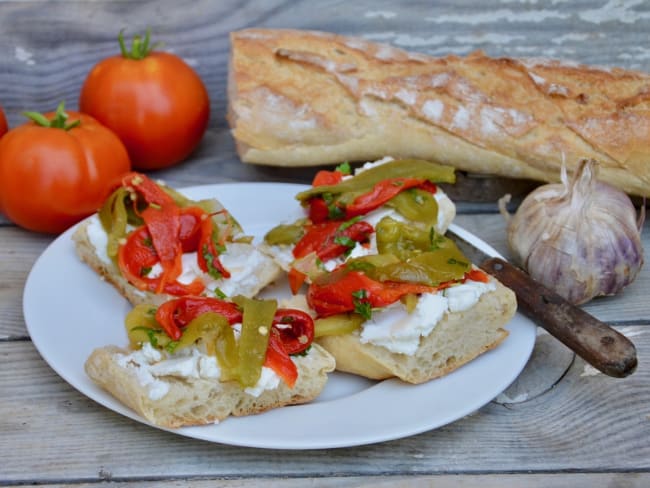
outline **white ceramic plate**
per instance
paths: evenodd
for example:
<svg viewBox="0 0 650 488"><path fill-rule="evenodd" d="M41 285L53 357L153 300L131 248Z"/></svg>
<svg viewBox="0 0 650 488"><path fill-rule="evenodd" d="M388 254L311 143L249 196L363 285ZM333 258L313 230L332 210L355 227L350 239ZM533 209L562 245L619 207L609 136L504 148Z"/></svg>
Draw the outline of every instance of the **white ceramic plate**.
<svg viewBox="0 0 650 488"><path fill-rule="evenodd" d="M276 449L310 449L355 446L405 437L440 427L468 415L490 401L511 384L525 366L535 342L535 325L518 313L507 327L511 334L501 345L445 377L420 385L409 385L397 380L376 382L341 373L333 373L320 397L311 404L280 408L260 415L227 419L220 424L171 430L176 434L225 444ZM84 373L84 362L94 348L110 344L124 346L127 342L122 320L130 308L128 302L77 258L71 238L74 228L67 231L54 241L37 260L26 282L23 305L26 324L33 342L42 356L59 375L83 394L112 410L143 423L148 422L93 384ZM240 222L247 233L259 238L278 222L291 222L302 214L293 196L305 187L300 185L265 183L237 183L186 188L182 192L194 199L217 197ZM491 255L498 255L494 249L464 230L454 227L456 231ZM280 284L277 293L289 293L286 284Z"/></svg>

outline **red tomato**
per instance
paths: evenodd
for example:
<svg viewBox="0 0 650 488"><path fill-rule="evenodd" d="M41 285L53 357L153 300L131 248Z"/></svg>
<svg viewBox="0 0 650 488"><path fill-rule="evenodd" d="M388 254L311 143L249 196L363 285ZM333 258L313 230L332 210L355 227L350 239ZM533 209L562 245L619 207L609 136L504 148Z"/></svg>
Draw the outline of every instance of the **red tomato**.
<svg viewBox="0 0 650 488"><path fill-rule="evenodd" d="M130 163L126 149L117 136L90 116L74 112L64 113L62 103L57 112L41 115L38 123L32 121L14 128L0 139L0 205L7 217L18 225L30 230L49 233L59 233L94 212L100 207L122 175L130 170ZM45 126L41 124L65 125L65 127Z"/></svg>
<svg viewBox="0 0 650 488"><path fill-rule="evenodd" d="M209 116L209 99L205 86L197 73L178 56L164 52L150 51L148 31L145 40L135 37L131 52L127 52L120 32L120 43L122 54L104 59L93 67L82 86L79 102L80 110L93 116L116 133L125 144L134 167L143 170L159 169L173 165L187 158L199 143L207 127Z"/></svg>
<svg viewBox="0 0 650 488"><path fill-rule="evenodd" d="M8 124L3 110L1 106L0 109L0 137L2 137L8 130Z"/></svg>

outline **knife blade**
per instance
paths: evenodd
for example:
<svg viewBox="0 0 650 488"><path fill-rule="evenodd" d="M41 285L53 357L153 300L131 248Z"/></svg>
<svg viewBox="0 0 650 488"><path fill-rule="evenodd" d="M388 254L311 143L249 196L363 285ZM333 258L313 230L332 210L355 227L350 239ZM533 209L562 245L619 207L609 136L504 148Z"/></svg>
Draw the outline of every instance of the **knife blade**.
<svg viewBox="0 0 650 488"><path fill-rule="evenodd" d="M472 262L515 292L520 310L533 321L559 340L588 363L600 371L612 377L621 378L633 373L637 365L637 356L634 344L625 336L532 278L520 268L499 257L487 254L461 235L462 230L453 225L446 234Z"/></svg>

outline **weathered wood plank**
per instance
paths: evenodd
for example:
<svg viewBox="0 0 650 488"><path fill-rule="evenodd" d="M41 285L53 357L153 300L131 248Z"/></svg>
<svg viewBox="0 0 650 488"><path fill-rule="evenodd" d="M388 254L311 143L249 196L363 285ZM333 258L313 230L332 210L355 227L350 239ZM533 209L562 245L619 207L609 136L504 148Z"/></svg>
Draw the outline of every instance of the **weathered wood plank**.
<svg viewBox="0 0 650 488"><path fill-rule="evenodd" d="M475 414L442 429L406 439L362 448L290 453L227 447L183 438L152 429L105 410L72 389L45 364L27 340L21 309L22 288L31 264L52 239L12 228L0 215L0 438L0 484L41 482L49 486L96 486L100 485L161 486L215 486L258 486L261 478L268 486L449 486L481 484L487 486L646 486L650 483L648 405L648 327L650 322L645 293L650 283L647 269L622 295L589 303L585 308L607 322L646 325L622 328L638 346L642 369L624 381L593 374L578 358L554 388L519 404L490 404ZM83 77L98 59L116 53L116 31L125 27L127 36L151 26L157 38L195 67L208 86L212 111L211 125L200 147L185 164L153 174L176 186L233 181L309 181L315 169L281 169L239 164L225 119L228 32L250 26L316 29L355 35L434 55L465 54L480 47L492 55L557 57L589 63L650 71L650 51L645 43L650 25L650 3L599 0L515 2L511 0L484 3L466 0L428 4L388 0L322 1L317 6L306 0L279 1L143 0L137 3L114 0L49 2L45 0L1 1L0 6L0 100L12 125L21 123L23 110L51 110L61 99L74 109ZM507 255L503 222L492 206L461 205L458 221ZM468 215L486 209L494 215Z"/></svg>
<svg viewBox="0 0 650 488"><path fill-rule="evenodd" d="M466 418L437 430L400 440L356 448L286 452L233 447L188 439L145 426L107 410L75 391L49 369L29 342L0 342L0 436L3 440L0 450L0 482L53 482L68 479L91 482L104 479L127 480L183 479L187 477L236 478L253 476L270 479L289 477L460 474L490 473L605 472L623 471L650 472L650 425L647 408L650 397L650 372L643 368L624 380L593 373L579 358L554 388L528 401L506 406L493 402ZM641 365L650 359L650 331L645 327L628 327L623 332L633 337L638 347ZM152 463L152 449L157 460L164 459L164 463ZM328 464L321 463L326 451Z"/></svg>
<svg viewBox="0 0 650 488"><path fill-rule="evenodd" d="M183 488L190 485L194 488L213 488L217 483L220 488L248 488L260 486L261 481L268 488L412 488L453 488L464 487L501 488L519 488L523 486L527 488L592 488L596 486L604 486L634 488L646 488L650 483L650 475L646 473L572 473L550 474L493 474L456 475L400 476L382 477L378 476L350 477L309 478L257 479L187 479L168 481L162 480L137 482L114 480L93 483L55 484L40 484L45 488L99 488L106 487L119 488L126 486L133 488ZM10 488L17 488L25 485L6 485Z"/></svg>

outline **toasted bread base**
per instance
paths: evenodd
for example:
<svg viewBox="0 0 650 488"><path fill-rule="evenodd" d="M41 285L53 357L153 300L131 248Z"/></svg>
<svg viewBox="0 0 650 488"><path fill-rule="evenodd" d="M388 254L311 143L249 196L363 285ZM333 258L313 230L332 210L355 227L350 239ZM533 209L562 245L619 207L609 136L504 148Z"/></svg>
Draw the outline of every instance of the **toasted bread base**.
<svg viewBox="0 0 650 488"><path fill-rule="evenodd" d="M513 292L496 281L497 289L483 294L476 305L466 311L449 313L444 316L429 335L420 339L420 345L414 355L395 353L383 347L367 343L361 343L359 331L344 335L320 337L316 340L335 357L337 370L363 376L372 379L383 379L395 377L410 383L422 383L449 373L483 353L496 347L508 336L508 332L503 328L516 313L516 298Z"/></svg>
<svg viewBox="0 0 650 488"><path fill-rule="evenodd" d="M121 274L114 264L103 261L98 255L89 237L88 232L89 221L85 221L77 228L72 237L75 244L76 251L81 260L91 267L103 279L114 286L131 304L149 303L159 305L175 297L167 294L158 294L141 290L130 284ZM273 259L258 250L255 245L243 243L234 243L228 245L240 247L242 253L252 254L256 253L259 257L261 264L255 268L255 280L241 280L240 294L250 297L254 297L265 287L278 279L282 272L281 268L275 263ZM232 279L238 280L234 271Z"/></svg>
<svg viewBox="0 0 650 488"><path fill-rule="evenodd" d="M281 406L305 403L311 401L319 395L326 383L328 373L334 370L335 363L331 355L314 343L307 355L293 357L299 373L295 386L290 389L282 380L276 389L266 390L256 397L245 392L237 383L232 381L224 382L214 379L201 379L169 377L162 378L169 386L168 394L157 400L152 400L149 396L148 388L140 383L134 369L126 368L120 365L116 355L132 352L112 345L94 350L85 364L85 371L96 384L151 423L166 428L174 428L215 423L225 419L229 416L242 416L261 413Z"/></svg>

